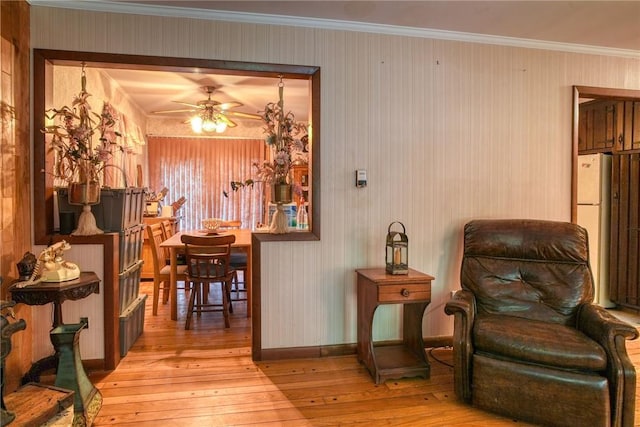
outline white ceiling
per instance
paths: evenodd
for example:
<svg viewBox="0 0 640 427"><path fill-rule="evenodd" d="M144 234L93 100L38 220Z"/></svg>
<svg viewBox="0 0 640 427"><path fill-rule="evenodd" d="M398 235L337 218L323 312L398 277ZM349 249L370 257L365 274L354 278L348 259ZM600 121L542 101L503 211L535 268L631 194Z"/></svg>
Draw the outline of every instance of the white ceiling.
<svg viewBox="0 0 640 427"><path fill-rule="evenodd" d="M199 101L208 99L204 86L213 86L217 89L211 94L211 99L223 103L235 101L244 105L231 109L233 111L256 114L260 114L267 102L278 102L278 79L273 78L172 72L117 69L102 69L104 73L117 82L128 96L134 102L150 116L184 118L194 115L187 112L154 114L153 111L184 109L189 107L175 101L195 104ZM305 80L284 79L284 106L286 111L293 111L298 121L307 120L309 104L309 82ZM240 126L246 119L240 117L228 116Z"/></svg>
<svg viewBox="0 0 640 427"><path fill-rule="evenodd" d="M387 33L512 45L628 56L640 59L640 1L220 1L112 0L76 1L30 0L33 5L155 15L198 17L204 19L267 23ZM110 76L120 84L136 103L148 113L155 110L174 109L180 106L170 101L196 102L207 98L201 86L210 85L219 86L212 99L222 102L236 101L245 104L236 111L256 113L262 109L267 101L277 101L277 80L250 77L148 72L137 72L126 70L109 70ZM299 119L306 118L308 87L304 81L285 81L285 109L294 111Z"/></svg>
<svg viewBox="0 0 640 427"><path fill-rule="evenodd" d="M205 1L135 0L110 0L97 3L117 3L128 6L141 5L156 8L156 13L172 13L177 15L194 11L204 17L203 11L211 13L216 11L241 12L229 17L264 20L271 16L307 18L326 21L334 21L414 28L440 30L523 39L633 50L640 52L640 1L634 1L467 1L296 1L225 1L209 0ZM311 20L298 20L297 25L308 26L313 25ZM296 20L290 20L289 25L296 25Z"/></svg>

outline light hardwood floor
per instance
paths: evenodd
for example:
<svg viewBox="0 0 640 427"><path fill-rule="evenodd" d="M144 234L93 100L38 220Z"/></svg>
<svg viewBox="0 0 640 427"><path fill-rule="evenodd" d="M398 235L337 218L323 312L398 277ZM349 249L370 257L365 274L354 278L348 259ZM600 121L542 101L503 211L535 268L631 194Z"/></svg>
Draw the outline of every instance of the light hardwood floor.
<svg viewBox="0 0 640 427"><path fill-rule="evenodd" d="M191 331L184 331L184 292L180 290L179 319L177 323L169 320L169 305L160 305L158 316L151 316L151 304L147 304L144 331L114 372L89 374L103 396L103 405L93 425L180 426L417 426L525 426L529 424L500 417L458 402L454 395L452 369L438 359L450 364L451 349L434 349L430 355L432 371L430 379L403 379L376 386L364 367L358 363L355 355L338 357L260 362L254 363L250 356L250 323L246 316L246 303L236 303L230 329L224 329L221 313L204 313L200 319L194 318ZM640 340L627 343L632 358L640 368ZM141 292L151 294L151 282L142 282ZM636 408L636 420L640 421L640 412Z"/></svg>

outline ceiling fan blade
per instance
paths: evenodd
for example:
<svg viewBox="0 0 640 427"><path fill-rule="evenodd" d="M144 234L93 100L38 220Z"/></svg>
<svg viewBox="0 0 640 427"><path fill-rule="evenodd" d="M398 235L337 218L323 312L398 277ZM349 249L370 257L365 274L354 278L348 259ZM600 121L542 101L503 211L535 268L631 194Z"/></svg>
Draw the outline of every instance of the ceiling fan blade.
<svg viewBox="0 0 640 427"><path fill-rule="evenodd" d="M227 127L232 128L237 126L237 123L234 122L227 117L222 114L219 114L218 118L224 122L226 123ZM188 124L191 122L191 118L189 118L182 122L184 124Z"/></svg>
<svg viewBox="0 0 640 427"><path fill-rule="evenodd" d="M200 108L200 106L195 104L179 101L171 101L179 104L188 106L196 109L199 108Z"/></svg>
<svg viewBox="0 0 640 427"><path fill-rule="evenodd" d="M235 111L225 111L224 114L233 116L238 117L244 118L261 120L262 116L257 114L247 113Z"/></svg>
<svg viewBox="0 0 640 427"><path fill-rule="evenodd" d="M194 108L190 109L185 109L169 110L165 110L153 111L150 113L154 114L171 113L191 112L195 112L199 110L197 109L192 109Z"/></svg>
<svg viewBox="0 0 640 427"><path fill-rule="evenodd" d="M243 106L243 104L238 102L229 102L225 103L216 103L215 108L221 110L229 110L229 109L238 107Z"/></svg>
<svg viewBox="0 0 640 427"><path fill-rule="evenodd" d="M219 114L218 117L221 120L226 123L228 127L236 127L237 125L236 123L231 120L224 114Z"/></svg>

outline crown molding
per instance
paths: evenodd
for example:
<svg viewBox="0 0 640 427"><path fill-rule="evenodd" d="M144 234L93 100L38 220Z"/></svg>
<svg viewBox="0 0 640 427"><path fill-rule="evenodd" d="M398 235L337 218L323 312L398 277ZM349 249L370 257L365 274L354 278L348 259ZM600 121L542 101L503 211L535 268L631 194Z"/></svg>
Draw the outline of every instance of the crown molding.
<svg viewBox="0 0 640 427"><path fill-rule="evenodd" d="M26 0L33 6L38 6L104 12L199 19L218 21L300 27L381 34L485 44L586 54L610 56L640 59L640 51L635 50L527 39L443 30L429 29L337 20L240 12L236 12L138 4L126 2L117 2L98 0Z"/></svg>

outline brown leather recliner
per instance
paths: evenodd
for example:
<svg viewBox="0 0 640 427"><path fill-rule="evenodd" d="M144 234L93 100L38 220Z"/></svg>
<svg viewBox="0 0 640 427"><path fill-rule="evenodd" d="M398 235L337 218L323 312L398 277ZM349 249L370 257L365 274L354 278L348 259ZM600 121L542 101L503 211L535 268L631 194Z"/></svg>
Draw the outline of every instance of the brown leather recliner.
<svg viewBox="0 0 640 427"><path fill-rule="evenodd" d="M464 232L464 250L461 271L461 290L446 304L445 313L454 316L454 379L456 395L466 402L487 410L518 419L544 425L571 426L633 426L635 403L635 369L626 353L625 340L638 338L637 329L613 316L601 307L593 304L593 280L588 261L587 231L577 225L561 222L534 220L475 220L465 225Z"/></svg>

